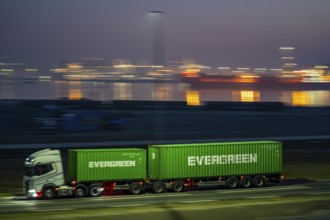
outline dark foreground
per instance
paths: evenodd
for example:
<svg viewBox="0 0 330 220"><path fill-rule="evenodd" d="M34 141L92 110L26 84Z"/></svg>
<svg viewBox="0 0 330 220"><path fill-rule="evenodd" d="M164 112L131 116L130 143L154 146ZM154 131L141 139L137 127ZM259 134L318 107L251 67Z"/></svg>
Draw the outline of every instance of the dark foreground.
<svg viewBox="0 0 330 220"><path fill-rule="evenodd" d="M223 138L247 138L270 137L283 137L298 136L302 137L311 136L326 136L330 134L330 108L297 108L287 107L280 110L249 110L245 109L241 110L211 110L189 109L164 109L160 108L148 109L114 109L110 112L115 115L119 115L124 122L120 126L104 127L96 129L82 130L69 130L69 131L45 129L34 129L27 127L23 129L3 130L0 134L1 144L26 144L49 143L69 143L92 142L119 141L164 140L220 139ZM81 127L86 125L78 125Z"/></svg>

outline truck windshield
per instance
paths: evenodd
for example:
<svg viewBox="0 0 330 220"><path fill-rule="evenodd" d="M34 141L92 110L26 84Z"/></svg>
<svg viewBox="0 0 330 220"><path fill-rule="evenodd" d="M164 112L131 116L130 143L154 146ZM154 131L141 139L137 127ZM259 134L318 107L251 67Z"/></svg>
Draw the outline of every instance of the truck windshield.
<svg viewBox="0 0 330 220"><path fill-rule="evenodd" d="M33 176L40 176L50 172L53 170L52 164L40 164L42 165L38 165L31 167L26 167L25 175L30 177Z"/></svg>

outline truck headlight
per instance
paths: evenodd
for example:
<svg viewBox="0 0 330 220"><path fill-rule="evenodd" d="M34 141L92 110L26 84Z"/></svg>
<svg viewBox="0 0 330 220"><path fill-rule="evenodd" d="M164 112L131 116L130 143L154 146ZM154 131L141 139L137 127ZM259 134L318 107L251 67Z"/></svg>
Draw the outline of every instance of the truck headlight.
<svg viewBox="0 0 330 220"><path fill-rule="evenodd" d="M30 195L32 195L34 198L38 196L38 195L35 189L32 189L28 191Z"/></svg>

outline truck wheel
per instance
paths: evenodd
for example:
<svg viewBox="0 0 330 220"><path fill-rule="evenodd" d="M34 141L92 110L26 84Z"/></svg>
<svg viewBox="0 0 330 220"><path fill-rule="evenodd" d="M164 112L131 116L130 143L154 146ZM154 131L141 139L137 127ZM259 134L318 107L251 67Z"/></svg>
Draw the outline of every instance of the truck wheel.
<svg viewBox="0 0 330 220"><path fill-rule="evenodd" d="M89 195L92 197L97 197L101 196L102 190L101 191L101 186L99 185L92 185L91 187L90 185L89 191Z"/></svg>
<svg viewBox="0 0 330 220"><path fill-rule="evenodd" d="M79 198L87 197L86 196L86 190L82 187L77 187L74 192L73 195L74 193L74 197Z"/></svg>
<svg viewBox="0 0 330 220"><path fill-rule="evenodd" d="M264 177L259 175L260 176L255 176L253 179L253 185L256 187L263 187L265 184L265 179Z"/></svg>
<svg viewBox="0 0 330 220"><path fill-rule="evenodd" d="M140 194L142 193L143 189L142 185L140 183L136 182L135 182L131 184L130 187L130 192L135 195Z"/></svg>
<svg viewBox="0 0 330 220"><path fill-rule="evenodd" d="M175 181L172 186L172 190L175 192L180 192L184 191L184 183L181 181Z"/></svg>
<svg viewBox="0 0 330 220"><path fill-rule="evenodd" d="M50 199L54 199L55 197L55 190L52 188L45 188L43 191L43 198L48 200Z"/></svg>
<svg viewBox="0 0 330 220"><path fill-rule="evenodd" d="M161 193L165 192L166 188L165 184L161 182L156 182L153 187L153 192L156 193Z"/></svg>
<svg viewBox="0 0 330 220"><path fill-rule="evenodd" d="M240 181L240 184L242 188L248 188L252 187L252 178L248 176L245 176L247 177L243 177Z"/></svg>
<svg viewBox="0 0 330 220"><path fill-rule="evenodd" d="M239 184L239 182L237 178L235 177L229 177L226 181L226 186L230 189L238 188Z"/></svg>

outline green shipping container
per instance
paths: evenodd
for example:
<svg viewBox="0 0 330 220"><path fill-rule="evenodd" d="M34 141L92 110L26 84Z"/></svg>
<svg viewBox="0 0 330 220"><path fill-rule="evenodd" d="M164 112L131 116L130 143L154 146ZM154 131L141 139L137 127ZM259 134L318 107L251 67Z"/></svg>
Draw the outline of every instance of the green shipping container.
<svg viewBox="0 0 330 220"><path fill-rule="evenodd" d="M98 181L102 181L141 180L146 178L146 150L133 148L127 148L123 149L79 149L69 150L68 157L68 176L70 180L75 180L79 182Z"/></svg>
<svg viewBox="0 0 330 220"><path fill-rule="evenodd" d="M220 143L181 144L173 145L153 145L149 146L148 157L148 175L151 180L159 180L185 178L194 178L213 177L237 175L274 174L280 174L282 170L282 147L281 142L271 141L260 141L256 142L242 142Z"/></svg>

